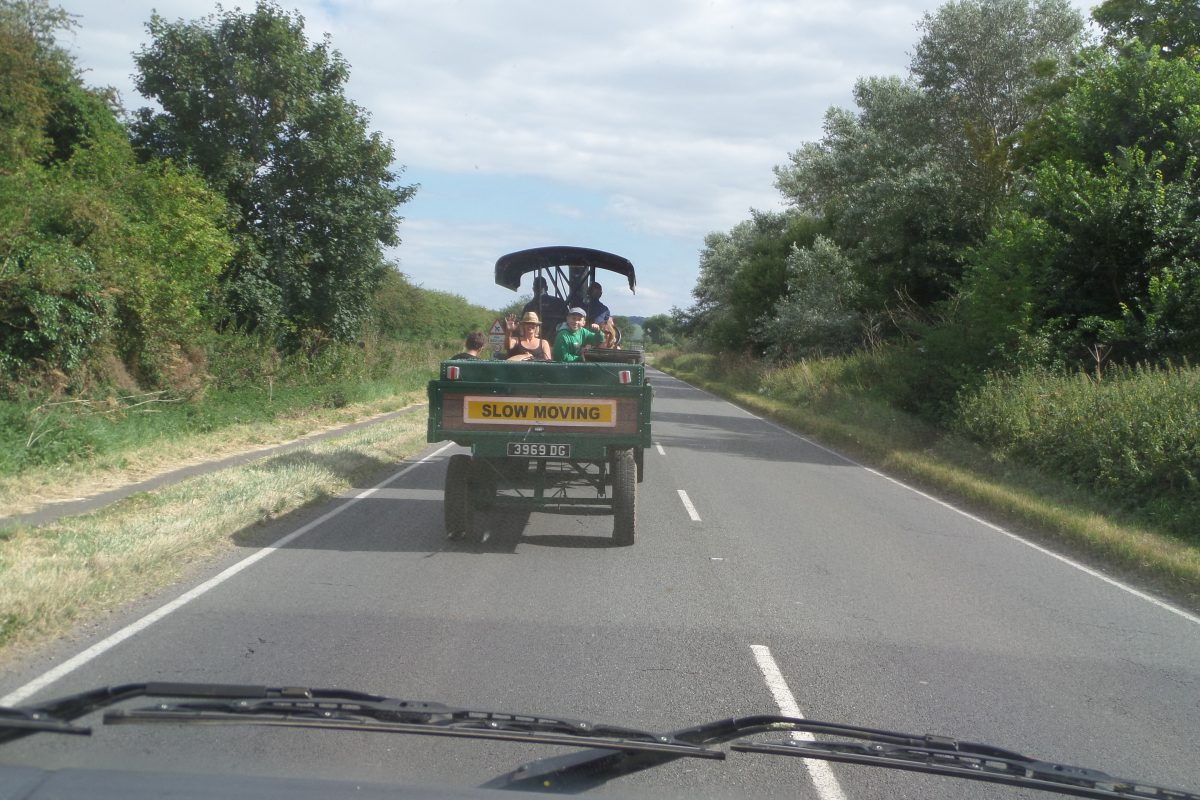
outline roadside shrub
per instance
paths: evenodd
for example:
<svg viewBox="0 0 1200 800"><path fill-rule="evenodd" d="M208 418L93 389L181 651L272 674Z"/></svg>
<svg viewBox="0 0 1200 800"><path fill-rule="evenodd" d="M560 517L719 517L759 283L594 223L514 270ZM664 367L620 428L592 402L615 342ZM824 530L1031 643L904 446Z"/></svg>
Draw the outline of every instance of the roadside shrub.
<svg viewBox="0 0 1200 800"><path fill-rule="evenodd" d="M756 338L767 343L765 355L774 360L786 360L794 357L844 352L852 349L859 344L861 333L861 316L852 306L853 299L862 289L854 274L852 262L833 241L823 236L817 236L811 247L800 248L794 245L786 261L787 294L780 298L772 313L762 316L753 331Z"/></svg>
<svg viewBox="0 0 1200 800"><path fill-rule="evenodd" d="M1069 374L1028 371L1013 375L992 375L979 389L962 397L956 420L956 427L991 448L1000 459L1012 458L1043 468L1146 514L1166 527L1196 539L1195 520L1200 512L1200 369L1186 365L1158 368L1144 366L1111 368L1099 379L1084 373Z"/></svg>
<svg viewBox="0 0 1200 800"><path fill-rule="evenodd" d="M95 266L87 255L63 242L29 243L15 252L8 252L0 263L0 375L19 376L35 365L43 369L71 372L85 361L113 323L113 308L96 275Z"/></svg>

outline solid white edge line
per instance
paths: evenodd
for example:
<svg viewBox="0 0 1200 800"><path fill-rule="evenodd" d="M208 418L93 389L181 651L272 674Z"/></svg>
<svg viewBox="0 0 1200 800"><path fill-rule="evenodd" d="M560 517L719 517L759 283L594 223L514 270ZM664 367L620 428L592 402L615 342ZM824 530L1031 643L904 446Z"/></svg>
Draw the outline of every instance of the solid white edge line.
<svg viewBox="0 0 1200 800"><path fill-rule="evenodd" d="M1194 624L1200 625L1200 617L1135 588L1076 561L1035 543L929 494L875 469L864 465L805 436L760 416L751 413L731 402L685 382L679 381L693 389L716 399L768 425L788 434L838 458L974 521L1007 537L1158 607Z"/></svg>
<svg viewBox="0 0 1200 800"><path fill-rule="evenodd" d="M329 520L360 500L367 498L383 487L423 464L454 444L447 443L418 461L411 464L372 487L356 495L334 509L229 567L217 575L114 633L10 693L0 698L0 706L13 706L80 667L220 584L261 559Z"/></svg>
<svg viewBox="0 0 1200 800"><path fill-rule="evenodd" d="M685 491L680 488L677 492L684 506L692 521L699 522L701 519L693 504Z"/></svg>
<svg viewBox="0 0 1200 800"><path fill-rule="evenodd" d="M782 715L805 719L768 647L761 645L750 645L759 669L770 692ZM845 800L845 796L829 762L817 759L802 758L821 800ZM815 737L809 732L793 731L790 735L795 741L815 741Z"/></svg>

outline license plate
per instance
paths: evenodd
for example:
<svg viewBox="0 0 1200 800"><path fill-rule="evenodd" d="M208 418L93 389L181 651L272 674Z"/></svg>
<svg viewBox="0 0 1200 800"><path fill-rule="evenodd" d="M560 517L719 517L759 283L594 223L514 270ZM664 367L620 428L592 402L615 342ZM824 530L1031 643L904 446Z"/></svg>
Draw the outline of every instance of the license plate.
<svg viewBox="0 0 1200 800"><path fill-rule="evenodd" d="M572 451L572 444L509 442L507 446L507 455L515 457L538 458L570 458Z"/></svg>

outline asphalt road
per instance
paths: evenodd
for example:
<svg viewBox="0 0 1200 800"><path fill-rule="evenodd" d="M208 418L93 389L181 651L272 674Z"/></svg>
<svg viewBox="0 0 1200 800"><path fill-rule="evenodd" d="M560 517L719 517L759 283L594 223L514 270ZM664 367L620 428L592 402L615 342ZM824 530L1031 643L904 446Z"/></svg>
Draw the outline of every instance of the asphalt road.
<svg viewBox="0 0 1200 800"><path fill-rule="evenodd" d="M275 550L241 549L194 581L138 605L0 674L0 694L13 694L58 666L35 699L107 684L157 680L336 686L463 706L550 714L665 730L736 714L774 712L791 699L806 717L917 732L937 732L1182 788L1200 789L1200 619L1115 584L661 373L653 372L655 449L647 450L635 546L610 547L610 516L492 512L485 543L446 542L441 533L441 489L447 457L458 449L432 447L392 482L312 526L346 501L301 511L261 531L263 545L309 524L306 531ZM102 729L91 739L41 736L0 749L0 762L61 766L109 766L474 785L555 749L530 745L369 734L234 728L133 726ZM1045 796L990 786L840 764L813 774L797 759L733 754L727 762L681 761L610 783L608 791L630 794L848 798ZM127 626L257 551L263 557L131 634ZM123 630L123 640L65 672L71 657Z"/></svg>

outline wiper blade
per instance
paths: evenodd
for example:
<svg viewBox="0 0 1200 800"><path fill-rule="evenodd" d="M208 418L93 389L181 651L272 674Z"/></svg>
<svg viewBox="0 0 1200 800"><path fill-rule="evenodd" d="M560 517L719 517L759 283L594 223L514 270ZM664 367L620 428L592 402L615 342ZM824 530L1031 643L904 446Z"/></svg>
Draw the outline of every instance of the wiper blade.
<svg viewBox="0 0 1200 800"><path fill-rule="evenodd" d="M333 690L290 690L292 696L162 704L146 708L105 712L104 724L172 723L177 724L230 724L333 729L491 739L611 750L671 754L677 757L723 759L727 754L670 736L648 731L570 719L456 708L430 702L412 701Z"/></svg>
<svg viewBox="0 0 1200 800"><path fill-rule="evenodd" d="M1004 784L1087 798L1150 798L1154 800L1200 800L1200 795L1186 791L1161 787L1136 780L1115 777L1098 770L1044 761L992 746L936 736L915 736L879 731L861 737L869 740L856 742L791 741L774 743L735 743L729 748L734 751L802 757L965 778L978 781ZM805 721L794 729L823 733L831 733L829 724ZM884 741L882 737L907 739L902 742Z"/></svg>
<svg viewBox="0 0 1200 800"><path fill-rule="evenodd" d="M950 776L1091 798L1131 798L1161 800L1200 800L1199 794L1152 785L1142 781L1115 778L1100 771L1042 761L991 745L959 741L948 737L920 735L774 715L758 715L720 720L669 734L678 739L702 745L715 745L769 732L796 732L834 736L861 741L792 741L776 743L731 743L732 751L804 757ZM670 762L676 758L670 754L601 752L596 750L539 759L485 783L484 787L527 791L582 792L621 776Z"/></svg>
<svg viewBox="0 0 1200 800"><path fill-rule="evenodd" d="M155 682L105 687L13 710L14 719L21 718L9 729L0 724L0 743L41 731L86 732L69 725L69 721L115 704L140 697L189 698L199 702L159 704L150 708L105 713L105 724L165 723L274 725L278 726L329 728L507 740L699 758L725 759L725 751L708 749L696 743L653 732L570 719L455 708L436 703L404 700L347 690L196 683Z"/></svg>

